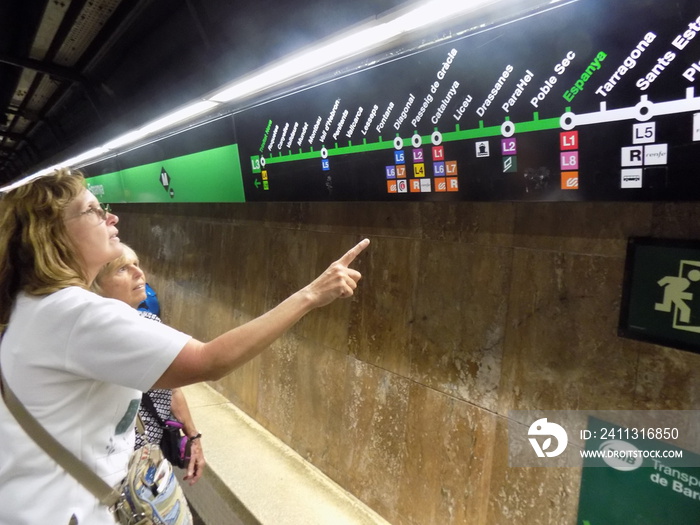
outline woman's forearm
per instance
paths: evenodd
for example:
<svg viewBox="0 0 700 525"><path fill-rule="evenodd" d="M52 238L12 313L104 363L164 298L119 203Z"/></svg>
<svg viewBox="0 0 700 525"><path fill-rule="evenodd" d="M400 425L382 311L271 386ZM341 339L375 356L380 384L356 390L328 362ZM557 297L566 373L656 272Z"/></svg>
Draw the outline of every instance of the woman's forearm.
<svg viewBox="0 0 700 525"><path fill-rule="evenodd" d="M346 298L352 296L361 277L361 273L347 266L369 245L369 240L364 240L349 251L312 282L264 314L205 343L192 339L188 342L156 384L157 388L174 388L197 382L208 380L218 380L259 354L294 325L305 315L314 309L328 304L339 298Z"/></svg>
<svg viewBox="0 0 700 525"><path fill-rule="evenodd" d="M197 435L198 433L196 425L195 425L183 392L178 388L174 388L172 392L171 410L176 419L183 424L183 430L186 435L191 437Z"/></svg>

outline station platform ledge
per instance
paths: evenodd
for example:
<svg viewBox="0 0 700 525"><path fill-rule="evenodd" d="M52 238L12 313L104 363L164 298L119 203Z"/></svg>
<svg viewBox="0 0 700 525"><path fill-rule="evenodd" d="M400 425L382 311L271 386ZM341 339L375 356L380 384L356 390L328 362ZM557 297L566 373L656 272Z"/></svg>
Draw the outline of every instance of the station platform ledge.
<svg viewBox="0 0 700 525"><path fill-rule="evenodd" d="M204 437L203 446L207 463L203 477L193 487L183 481L183 488L192 508L206 525L390 525L387 521L336 483L207 384L196 384L183 389L194 420Z"/></svg>

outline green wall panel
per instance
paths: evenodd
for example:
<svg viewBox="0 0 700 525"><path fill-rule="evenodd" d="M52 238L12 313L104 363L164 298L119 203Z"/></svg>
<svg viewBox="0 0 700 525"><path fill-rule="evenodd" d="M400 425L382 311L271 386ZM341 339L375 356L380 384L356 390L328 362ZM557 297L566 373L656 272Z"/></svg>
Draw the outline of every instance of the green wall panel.
<svg viewBox="0 0 700 525"><path fill-rule="evenodd" d="M89 178L88 183L91 190L102 202L110 203L195 202L245 202L242 180L238 146L234 144L138 166Z"/></svg>

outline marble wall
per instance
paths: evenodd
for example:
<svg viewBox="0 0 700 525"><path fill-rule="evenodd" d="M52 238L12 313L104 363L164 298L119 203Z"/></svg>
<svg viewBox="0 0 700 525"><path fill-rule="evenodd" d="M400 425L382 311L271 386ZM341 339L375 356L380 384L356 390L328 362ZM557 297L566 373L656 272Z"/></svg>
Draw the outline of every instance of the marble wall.
<svg viewBox="0 0 700 525"><path fill-rule="evenodd" d="M213 386L237 405L392 523L411 525L489 524L575 525L581 472L575 468L509 468L508 463L508 411L516 409L700 409L700 355L617 337L617 327L627 237L631 236L700 238L700 206L693 204L615 203L464 203L295 203L115 205L122 239L138 251L163 304L163 320L204 340L260 314L302 286L363 237L370 237L372 245L355 263L364 276L356 296L311 313L273 347Z"/></svg>

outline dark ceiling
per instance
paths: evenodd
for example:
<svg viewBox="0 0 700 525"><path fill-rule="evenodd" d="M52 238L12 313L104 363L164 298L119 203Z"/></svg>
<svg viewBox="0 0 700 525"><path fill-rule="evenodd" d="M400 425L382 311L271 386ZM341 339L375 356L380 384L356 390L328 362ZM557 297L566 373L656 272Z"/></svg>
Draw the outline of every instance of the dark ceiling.
<svg viewBox="0 0 700 525"><path fill-rule="evenodd" d="M86 0L0 0L0 185L16 180L41 165L93 147L203 95L240 76L314 41L403 4L403 0Z"/></svg>

